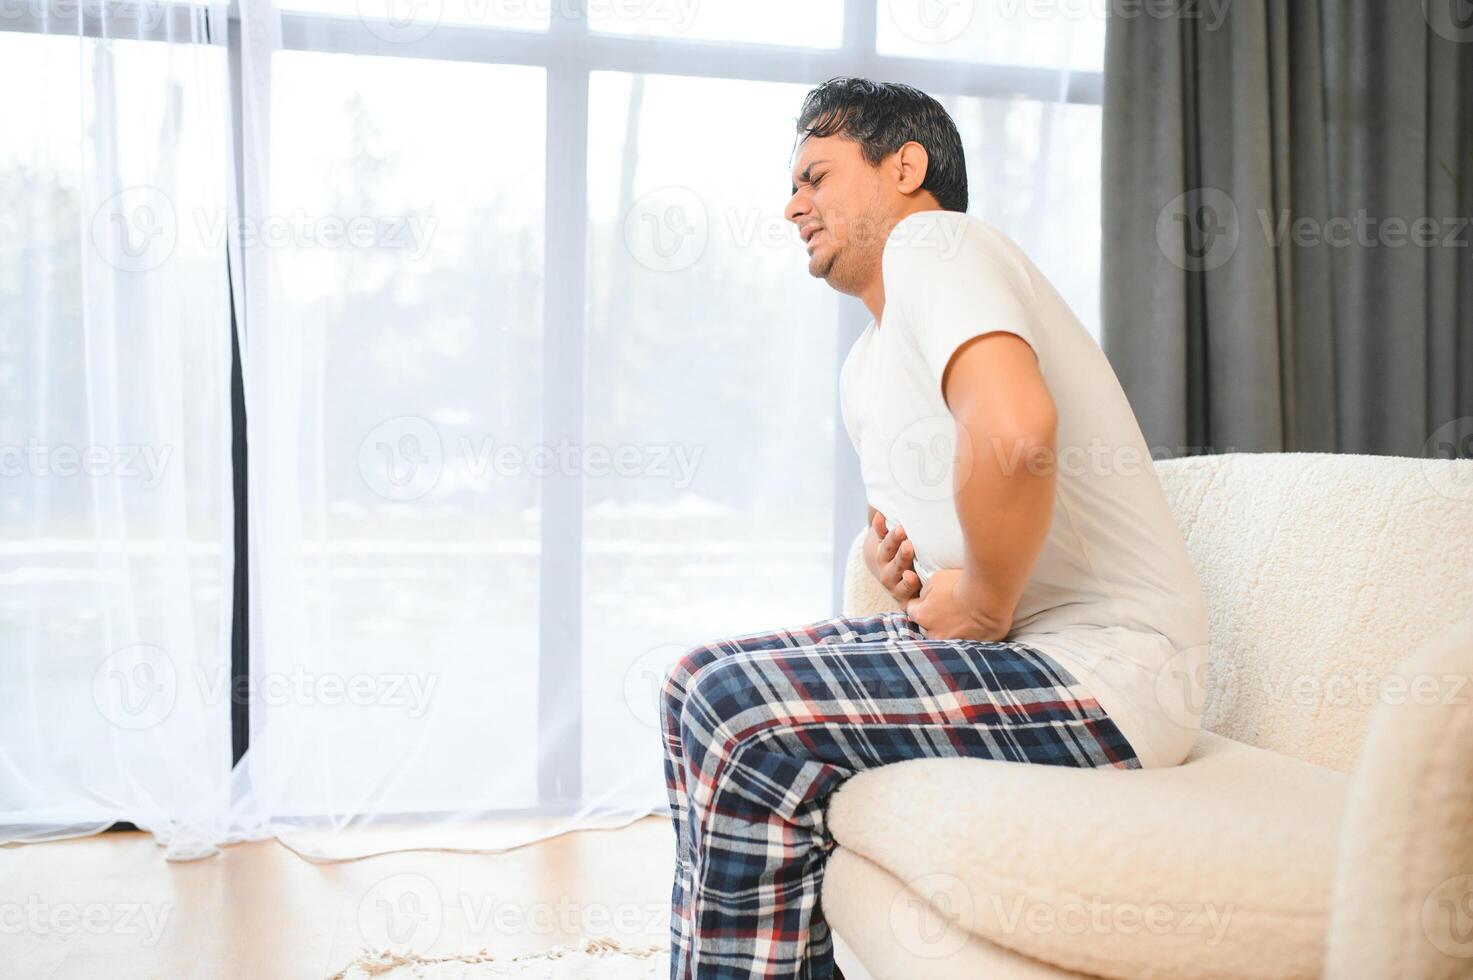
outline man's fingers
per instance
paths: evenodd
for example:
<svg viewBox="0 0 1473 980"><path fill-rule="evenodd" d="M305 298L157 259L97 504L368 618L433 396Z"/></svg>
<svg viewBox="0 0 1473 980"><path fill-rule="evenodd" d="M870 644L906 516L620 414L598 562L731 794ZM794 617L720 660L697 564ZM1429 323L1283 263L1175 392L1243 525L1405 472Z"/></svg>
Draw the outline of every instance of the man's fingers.
<svg viewBox="0 0 1473 980"><path fill-rule="evenodd" d="M888 531L885 519L882 513L876 511L870 526L878 538L883 539L887 536Z"/></svg>
<svg viewBox="0 0 1473 980"><path fill-rule="evenodd" d="M902 545L909 541L902 526L896 525L883 537L877 552L883 562L887 563L893 561Z"/></svg>
<svg viewBox="0 0 1473 980"><path fill-rule="evenodd" d="M884 557L885 563L892 568L897 580L900 573L914 567L914 544L907 540L899 543L893 552Z"/></svg>

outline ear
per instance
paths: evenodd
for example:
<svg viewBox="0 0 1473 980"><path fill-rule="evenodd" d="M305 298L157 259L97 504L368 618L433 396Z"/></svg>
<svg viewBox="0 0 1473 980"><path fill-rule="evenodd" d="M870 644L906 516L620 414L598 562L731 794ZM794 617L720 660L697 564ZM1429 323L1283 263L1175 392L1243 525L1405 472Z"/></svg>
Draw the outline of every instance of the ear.
<svg viewBox="0 0 1473 980"><path fill-rule="evenodd" d="M912 140L905 143L896 151L896 166L900 175L896 187L901 193L910 194L920 189L926 178L929 162L927 151L921 143Z"/></svg>

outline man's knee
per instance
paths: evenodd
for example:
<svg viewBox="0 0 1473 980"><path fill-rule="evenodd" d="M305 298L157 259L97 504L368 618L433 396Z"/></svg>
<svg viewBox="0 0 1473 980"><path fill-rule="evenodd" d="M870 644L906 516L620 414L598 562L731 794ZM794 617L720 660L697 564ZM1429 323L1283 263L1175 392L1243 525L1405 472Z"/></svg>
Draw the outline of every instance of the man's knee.
<svg viewBox="0 0 1473 980"><path fill-rule="evenodd" d="M706 663L696 671L688 685L685 701L682 707L681 726L707 732L723 731L736 734L746 728L753 710L764 706L768 685L758 682L774 652L762 651L739 657L730 657Z"/></svg>
<svg viewBox="0 0 1473 980"><path fill-rule="evenodd" d="M701 645L687 649L665 672L661 680L660 699L662 724L671 735L678 730L678 725L694 679L704 669L715 661L715 654L710 645Z"/></svg>

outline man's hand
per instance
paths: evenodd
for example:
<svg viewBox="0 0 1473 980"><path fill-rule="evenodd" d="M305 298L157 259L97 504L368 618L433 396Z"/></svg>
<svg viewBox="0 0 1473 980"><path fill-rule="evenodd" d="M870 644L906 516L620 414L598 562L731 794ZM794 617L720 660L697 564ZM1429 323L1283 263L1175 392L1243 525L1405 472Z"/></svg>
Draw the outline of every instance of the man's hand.
<svg viewBox="0 0 1473 980"><path fill-rule="evenodd" d="M989 621L977 611L982 605L969 595L970 587L961 569L942 569L933 574L918 597L904 603L905 613L920 626L926 638L990 641L1004 640L1012 625Z"/></svg>
<svg viewBox="0 0 1473 980"><path fill-rule="evenodd" d="M872 573L902 606L920 593L920 580L914 569L914 545L909 541L900 525L888 527L884 516L870 507L870 530L865 547L866 559Z"/></svg>

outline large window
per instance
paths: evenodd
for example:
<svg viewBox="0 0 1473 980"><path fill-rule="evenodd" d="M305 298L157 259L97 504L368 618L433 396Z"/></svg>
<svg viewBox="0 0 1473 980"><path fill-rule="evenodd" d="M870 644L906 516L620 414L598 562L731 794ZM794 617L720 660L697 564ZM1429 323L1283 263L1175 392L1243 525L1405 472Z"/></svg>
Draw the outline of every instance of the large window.
<svg viewBox="0 0 1473 980"><path fill-rule="evenodd" d="M910 82L937 96L957 119L967 154L973 211L1017 238L1097 335L1102 22L1080 5L990 0L280 0L280 39L251 75L238 0L211 13L207 39L234 93L180 82L177 105L110 99L108 110L142 115L117 130L125 143L179 125L228 127L235 160L212 160L200 201L181 201L176 249L200 251L188 288L218 292L266 282L242 305L254 527L235 541L251 567L253 675L419 678L434 696L411 711L382 702L357 711L307 698L243 706L280 813L576 812L591 799L663 804L654 737L655 681L682 649L715 637L834 615L846 550L864 517L864 490L837 412L838 364L869 315L807 274L803 247L784 219L795 116L809 87L837 74ZM50 115L13 98L0 111L0 299L0 443L22 443L39 426L68 427L69 309L28 291L54 242L27 229L77 235L80 204L46 182L79 167ZM0 641L91 649L87 609L66 584L92 574L93 530L70 521L66 493L5 475L0 520L30 528L1 558ZM97 61L119 81L168 71L169 4L148 5L131 40L104 39L103 21L55 0L8 7L0 21L0 81L17 93L46 72L58 16L111 56ZM232 437L219 386L190 389L211 412L186 412L195 451L220 457L222 470L188 499L213 531ZM194 216L221 214L230 177L259 176L263 196L242 214L245 279L225 284L221 250ZM482 778L455 780L427 761L470 754L488 758ZM204 578L194 627L209 635L228 606ZM200 342L229 351L229 316L198 324ZM270 97L241 120L242 95L265 72ZM94 84L59 71L51 86Z"/></svg>

